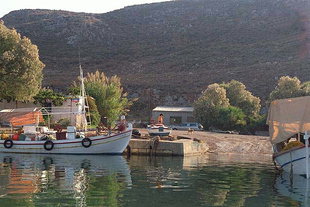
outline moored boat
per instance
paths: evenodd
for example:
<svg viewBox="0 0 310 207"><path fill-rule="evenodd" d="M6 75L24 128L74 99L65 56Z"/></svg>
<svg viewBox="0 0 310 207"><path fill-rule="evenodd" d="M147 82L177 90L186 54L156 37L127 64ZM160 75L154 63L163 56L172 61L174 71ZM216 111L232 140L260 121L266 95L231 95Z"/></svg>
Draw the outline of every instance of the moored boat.
<svg viewBox="0 0 310 207"><path fill-rule="evenodd" d="M130 141L132 130L133 129L129 128L123 132L116 133L112 133L109 135L104 135L92 136L81 138L72 139L54 140L39 140L35 141L27 140L14 140L10 139L0 140L0 152L13 153L26 153L49 154L121 154L125 149Z"/></svg>
<svg viewBox="0 0 310 207"><path fill-rule="evenodd" d="M273 101L270 106L268 116L267 122L269 126L269 130L271 141L273 148L273 157L275 162L280 168L289 173L292 174L306 175L308 179L310 175L309 142L310 120L310 96L303 97L284 99Z"/></svg>
<svg viewBox="0 0 310 207"><path fill-rule="evenodd" d="M164 125L164 118L163 114L160 114L157 119L157 123L156 124L152 124L148 126L148 132L150 136L161 136L159 137L165 136L169 136L171 132L171 128L170 130L167 126Z"/></svg>
<svg viewBox="0 0 310 207"><path fill-rule="evenodd" d="M171 132L171 129L170 129L166 126L162 124L153 124L155 125L150 125L148 128L148 132L150 136L169 136Z"/></svg>
<svg viewBox="0 0 310 207"><path fill-rule="evenodd" d="M26 114L22 109L16 110L4 110L3 113L7 113L4 117L10 117L10 113L16 116L17 111L22 112L22 116L19 117L19 122L16 122L16 117L10 119L11 125L18 123L28 130L21 133L9 136L6 135L5 139L0 140L0 152L16 153L57 154L121 154L127 146L131 138L132 132L132 126L129 122L127 124L123 115L118 131L113 132L109 130L104 134L89 134L87 129L86 106L86 97L84 85L84 81L82 68L80 66L81 93L80 96L82 101L78 104L80 109L76 112L60 112L63 113L76 113L77 118L76 126L67 126L67 130L59 140L56 131L50 130L46 127L42 127L42 131L38 129L39 122L43 120L43 110L34 110L30 113L28 110ZM45 110L47 114L44 114L49 117L54 114ZM75 130L77 126L83 130ZM56 134L56 139L52 134ZM25 127L21 122L25 123ZM32 126L28 125L35 124Z"/></svg>

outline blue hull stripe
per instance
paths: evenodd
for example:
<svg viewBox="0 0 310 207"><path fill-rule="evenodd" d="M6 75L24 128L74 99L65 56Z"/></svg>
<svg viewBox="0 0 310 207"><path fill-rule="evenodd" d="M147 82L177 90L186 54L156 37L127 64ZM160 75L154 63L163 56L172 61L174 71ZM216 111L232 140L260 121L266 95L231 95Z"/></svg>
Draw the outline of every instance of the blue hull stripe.
<svg viewBox="0 0 310 207"><path fill-rule="evenodd" d="M281 164L281 168L282 168L287 165L294 162L307 158L305 157L300 157L302 158L295 159L291 161L287 162L282 165Z"/></svg>

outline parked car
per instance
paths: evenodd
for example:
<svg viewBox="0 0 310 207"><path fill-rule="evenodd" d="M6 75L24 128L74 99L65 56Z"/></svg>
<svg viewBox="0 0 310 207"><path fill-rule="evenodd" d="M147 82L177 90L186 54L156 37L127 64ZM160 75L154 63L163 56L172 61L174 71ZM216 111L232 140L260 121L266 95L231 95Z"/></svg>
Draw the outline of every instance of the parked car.
<svg viewBox="0 0 310 207"><path fill-rule="evenodd" d="M197 123L182 123L184 124L175 125L171 125L170 128L174 130L186 130L191 129L196 131L200 131L203 130L203 126L201 124Z"/></svg>

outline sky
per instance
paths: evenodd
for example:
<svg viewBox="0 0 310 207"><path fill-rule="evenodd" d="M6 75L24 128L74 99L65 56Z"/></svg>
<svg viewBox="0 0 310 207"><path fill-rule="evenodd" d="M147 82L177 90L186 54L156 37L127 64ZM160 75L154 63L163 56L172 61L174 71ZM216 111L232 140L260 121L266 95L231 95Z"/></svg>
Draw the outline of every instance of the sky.
<svg viewBox="0 0 310 207"><path fill-rule="evenodd" d="M82 0L25 0L6 0L5 3L1 4L0 11L0 17L2 17L6 14L13 10L26 9L49 9L73 11L77 12L98 13L104 13L125 7L126 6L159 2L168 1L170 0Z"/></svg>

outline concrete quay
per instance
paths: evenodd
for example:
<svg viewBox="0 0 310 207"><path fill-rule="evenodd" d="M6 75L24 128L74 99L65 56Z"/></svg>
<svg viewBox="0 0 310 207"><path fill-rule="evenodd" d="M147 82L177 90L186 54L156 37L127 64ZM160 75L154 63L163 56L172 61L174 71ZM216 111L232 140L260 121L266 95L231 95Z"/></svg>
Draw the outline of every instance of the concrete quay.
<svg viewBox="0 0 310 207"><path fill-rule="evenodd" d="M234 154L240 156L251 156L255 158L257 156L261 157L263 156L269 159L272 155L272 148L268 137L264 136L243 135L229 134L225 134L201 131L196 131L190 134L186 131L172 131L170 138L160 139L153 137L147 137L147 131L144 129L139 129L142 135L140 139L132 138L129 144L131 154L144 155L166 155L187 156L207 154L221 154L225 156L229 156ZM170 139L174 141L166 140Z"/></svg>
<svg viewBox="0 0 310 207"><path fill-rule="evenodd" d="M198 155L202 154L207 153L207 147L205 144L195 141L187 139L178 140L174 141L162 140L157 141L156 139L131 139L129 145L131 152L131 154L142 155L174 155L179 156Z"/></svg>

